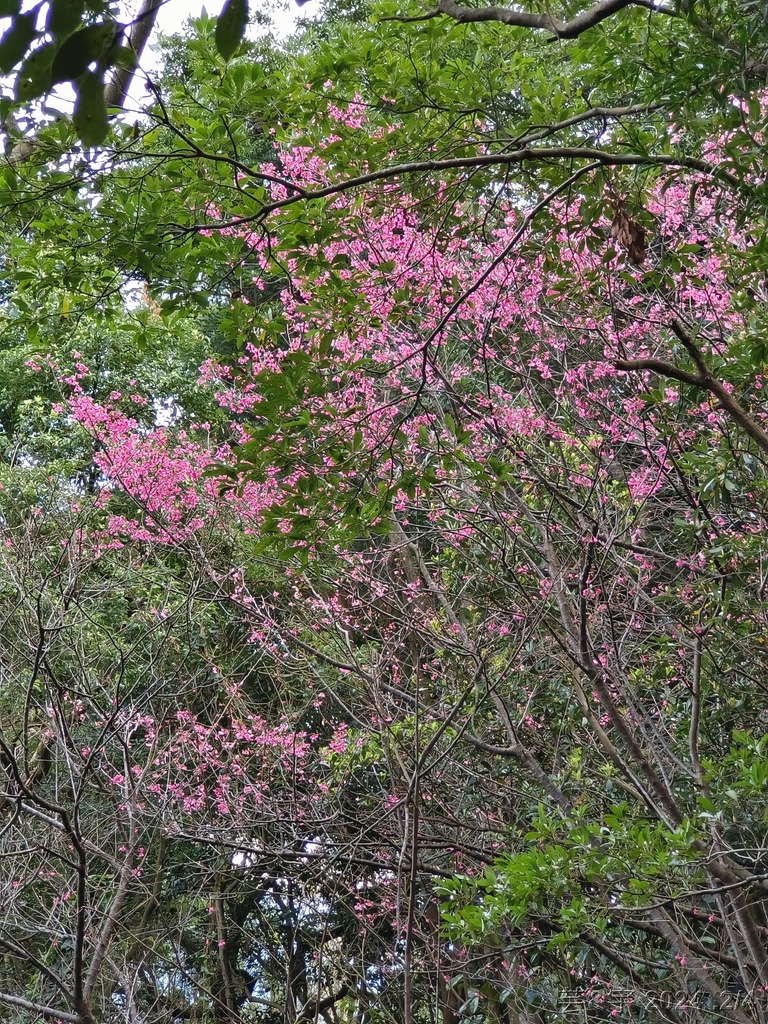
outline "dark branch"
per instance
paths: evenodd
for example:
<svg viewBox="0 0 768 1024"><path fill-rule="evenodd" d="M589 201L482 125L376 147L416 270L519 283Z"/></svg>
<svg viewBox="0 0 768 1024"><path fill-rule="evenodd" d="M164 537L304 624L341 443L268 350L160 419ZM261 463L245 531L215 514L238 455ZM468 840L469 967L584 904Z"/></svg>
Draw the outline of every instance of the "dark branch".
<svg viewBox="0 0 768 1024"><path fill-rule="evenodd" d="M422 15L406 18L395 17L382 19L406 22L421 21L445 15L460 24L495 21L507 25L549 32L554 39L573 39L623 9L632 6L637 6L670 16L676 16L675 10L664 6L656 6L649 0L603 0L568 21L563 21L548 13L540 14L500 7L469 8L452 0L438 0L437 8Z"/></svg>
<svg viewBox="0 0 768 1024"><path fill-rule="evenodd" d="M0 992L0 1002L39 1014L69 1024L83 1024L81 1015L67 1012L21 997Z"/></svg>
<svg viewBox="0 0 768 1024"><path fill-rule="evenodd" d="M137 65L153 30L159 9L168 0L143 0L141 9L132 23L131 31L128 38L128 45L133 52ZM104 96L106 107L111 108L123 108L135 72L134 68L119 68L115 73L111 81L105 88Z"/></svg>
<svg viewBox="0 0 768 1024"><path fill-rule="evenodd" d="M698 371L698 375L680 369L673 364L663 360L652 358L628 359L620 359L613 362L616 368L623 371L647 370L707 391L715 397L732 420L740 426L757 444L764 452L768 453L768 432L754 420L725 387L711 372L701 352L678 320L674 320L671 325L672 330L690 356Z"/></svg>
<svg viewBox="0 0 768 1024"><path fill-rule="evenodd" d="M406 23L426 21L443 16L449 17L459 24L497 22L505 25L550 33L551 41L573 39L626 8L637 7L671 18L685 17L695 29L741 63L744 72L750 80L756 83L764 83L768 66L763 59L749 57L744 61L739 45L707 21L693 14L691 0L680 0L679 6L669 6L649 0L603 0L567 21L560 20L549 13L542 14L496 6L471 8L452 0L437 0L437 6L423 14L407 17L394 15L380 20Z"/></svg>
<svg viewBox="0 0 768 1024"><path fill-rule="evenodd" d="M350 991L350 985L344 984L340 989L321 999L314 1000L303 1008L296 1020L296 1024L310 1024L317 1020L319 1014L323 1014L347 995Z"/></svg>
<svg viewBox="0 0 768 1024"><path fill-rule="evenodd" d="M627 153L616 153L585 147L524 147L510 152L485 153L472 157L461 157L415 161L382 168L314 190L291 186L295 191L294 195L266 204L255 214L223 221L188 225L171 225L174 235L179 236L205 230L223 230L251 223L263 223L271 213L300 201L311 202L348 192L366 185L407 175L452 170L470 170L488 167L520 165L537 161L546 162L552 160L588 160L599 166L637 166L683 168L703 173L736 189L743 185L737 178L717 165L697 158ZM254 170L251 177L258 179L265 176Z"/></svg>
<svg viewBox="0 0 768 1024"><path fill-rule="evenodd" d="M637 359L618 359L613 362L617 369L628 372L635 371L650 371L695 387L703 387L703 382L699 377L686 371L680 369L673 364L657 358L639 358Z"/></svg>

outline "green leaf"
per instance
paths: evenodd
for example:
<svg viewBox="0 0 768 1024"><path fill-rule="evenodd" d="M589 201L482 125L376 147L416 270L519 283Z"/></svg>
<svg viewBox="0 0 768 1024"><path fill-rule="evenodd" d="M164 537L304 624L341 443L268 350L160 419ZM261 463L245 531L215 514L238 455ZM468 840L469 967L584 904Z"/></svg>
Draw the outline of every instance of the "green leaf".
<svg viewBox="0 0 768 1024"><path fill-rule="evenodd" d="M57 44L49 43L34 50L25 60L18 74L14 88L15 96L18 101L28 102L44 94L50 89L51 83L52 64L58 50Z"/></svg>
<svg viewBox="0 0 768 1024"><path fill-rule="evenodd" d="M227 0L216 23L215 36L216 48L224 60L228 61L234 54L243 38L248 20L248 0Z"/></svg>
<svg viewBox="0 0 768 1024"><path fill-rule="evenodd" d="M107 52L104 57L104 63L109 67L118 67L133 70L137 65L137 57L135 51L129 47L113 45Z"/></svg>
<svg viewBox="0 0 768 1024"><path fill-rule="evenodd" d="M77 30L81 24L85 9L84 0L51 0L46 25L47 32L51 34L56 41L63 40Z"/></svg>
<svg viewBox="0 0 768 1024"><path fill-rule="evenodd" d="M0 17L13 17L17 15L21 6L21 0L0 0Z"/></svg>
<svg viewBox="0 0 768 1024"><path fill-rule="evenodd" d="M95 146L104 141L108 130L107 111L104 99L103 84L100 77L97 73L89 71L80 77L76 85L77 97L73 118L73 123L80 139L85 146Z"/></svg>
<svg viewBox="0 0 768 1024"><path fill-rule="evenodd" d="M0 73L8 73L24 56L32 42L38 34L35 27L37 18L36 12L31 12L27 14L16 16L11 26L0 40Z"/></svg>
<svg viewBox="0 0 768 1024"><path fill-rule="evenodd" d="M53 63L52 76L52 84L75 80L85 73L91 63L100 59L109 49L114 41L117 30L115 22L109 20L95 24L76 32L64 41L59 50Z"/></svg>

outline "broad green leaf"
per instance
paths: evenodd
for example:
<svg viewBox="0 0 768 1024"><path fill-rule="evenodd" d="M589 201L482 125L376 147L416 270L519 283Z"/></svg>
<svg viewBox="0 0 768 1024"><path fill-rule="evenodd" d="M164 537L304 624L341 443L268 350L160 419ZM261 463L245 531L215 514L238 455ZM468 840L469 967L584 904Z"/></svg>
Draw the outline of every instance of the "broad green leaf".
<svg viewBox="0 0 768 1024"><path fill-rule="evenodd" d="M17 15L21 6L21 0L0 0L0 17L11 17Z"/></svg>
<svg viewBox="0 0 768 1024"><path fill-rule="evenodd" d="M51 0L46 25L47 31L57 40L62 40L76 31L81 24L85 9L84 0Z"/></svg>
<svg viewBox="0 0 768 1024"><path fill-rule="evenodd" d="M8 73L24 56L32 42L37 37L36 24L37 17L35 11L14 17L13 23L0 40L0 73Z"/></svg>
<svg viewBox="0 0 768 1024"><path fill-rule="evenodd" d="M110 20L89 26L71 35L62 45L53 63L52 76L52 84L75 80L84 74L90 64L100 59L113 43L116 33L116 24Z"/></svg>
<svg viewBox="0 0 768 1024"><path fill-rule="evenodd" d="M76 83L77 97L73 119L73 123L79 137L85 146L94 146L100 144L105 139L108 129L107 111L104 99L103 84L99 75L94 72L87 71Z"/></svg>
<svg viewBox="0 0 768 1024"><path fill-rule="evenodd" d="M227 0L216 23L215 36L216 47L224 60L229 60L234 54L243 38L248 20L248 0Z"/></svg>
<svg viewBox="0 0 768 1024"><path fill-rule="evenodd" d="M136 67L137 60L135 51L129 47L113 45L107 52L104 57L104 62L107 67L118 67L132 69Z"/></svg>
<svg viewBox="0 0 768 1024"><path fill-rule="evenodd" d="M56 44L50 43L42 46L33 51L25 60L18 74L15 85L15 96L18 101L27 102L44 94L48 91L51 85L51 70L58 48Z"/></svg>

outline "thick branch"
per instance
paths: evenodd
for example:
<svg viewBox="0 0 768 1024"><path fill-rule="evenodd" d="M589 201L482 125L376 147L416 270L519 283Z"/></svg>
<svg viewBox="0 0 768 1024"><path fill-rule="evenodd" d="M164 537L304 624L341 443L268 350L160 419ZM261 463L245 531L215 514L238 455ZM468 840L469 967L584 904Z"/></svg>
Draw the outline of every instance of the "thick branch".
<svg viewBox="0 0 768 1024"><path fill-rule="evenodd" d="M348 994L351 987L347 984L343 984L341 988L325 997L317 1000L313 1000L311 1004L307 1004L301 1011L296 1021L296 1024L312 1024L312 1022L317 1021L319 1015L323 1014Z"/></svg>
<svg viewBox="0 0 768 1024"><path fill-rule="evenodd" d="M0 992L0 1002L42 1015L46 1019L50 1019L71 1024L82 1024L82 1017L77 1014L67 1012L24 998Z"/></svg>
<svg viewBox="0 0 768 1024"><path fill-rule="evenodd" d="M119 915L128 893L131 877L132 879L134 862L133 855L134 851L132 843L126 855L116 892L97 942L84 985L84 995L86 999L90 999L96 984L102 966L107 954L112 934L119 921Z"/></svg>
<svg viewBox="0 0 768 1024"><path fill-rule="evenodd" d="M653 358L627 359L619 359L614 362L616 368L623 371L647 370L707 391L715 397L733 421L737 423L758 445L764 452L768 453L768 432L756 422L712 373L708 367L701 353L680 322L675 320L671 325L673 331L691 357L698 370L697 374L682 370L667 361Z"/></svg>
<svg viewBox="0 0 768 1024"><path fill-rule="evenodd" d="M189 226L173 225L175 235L181 236L203 230L221 230L238 227L245 224L262 223L275 211L299 202L315 201L341 194L381 181L385 181L412 174L437 173L448 170L470 170L482 168L520 165L537 161L544 162L555 160L587 160L598 166L637 166L682 168L703 173L736 189L742 188L742 184L735 176L715 164L692 157L679 157L663 154L612 153L608 151L586 147L557 146L553 147L525 147L508 152L482 153L472 157L456 157L444 159L427 159L388 166L313 190L302 188L289 181L265 175L254 169L250 175L256 180L277 180L294 194L262 206L257 213L224 221L195 224Z"/></svg>
<svg viewBox="0 0 768 1024"><path fill-rule="evenodd" d="M691 687L691 713L689 725L689 748L691 763L696 781L703 792L707 795L707 787L704 781L704 774L698 750L698 738L701 704L702 643L702 635L696 634L694 642L694 650Z"/></svg>
<svg viewBox="0 0 768 1024"><path fill-rule="evenodd" d="M573 39L628 7L637 7L672 18L685 17L697 31L735 58L740 59L742 55L738 44L706 20L692 15L692 0L680 0L679 5L671 6L649 0L602 0L569 20L564 21L549 13L540 14L497 6L471 8L452 0L437 0L437 7L422 14L409 17L393 16L382 19L406 23L426 21L443 16L449 17L459 24L497 22L505 25L550 33L552 41ZM764 60L748 58L744 64L744 71L752 81L763 83L768 69Z"/></svg>
<svg viewBox="0 0 768 1024"><path fill-rule="evenodd" d="M159 9L167 0L143 0L139 13L133 21L128 39L128 45L133 52L137 65L153 30ZM104 96L106 107L111 108L123 108L135 72L135 68L118 68L111 81L105 88Z"/></svg>
<svg viewBox="0 0 768 1024"><path fill-rule="evenodd" d="M705 385L699 377L686 371L680 369L670 362L655 358L639 358L637 359L618 359L613 362L616 369L629 372L639 370L647 370L695 387L701 387Z"/></svg>
<svg viewBox="0 0 768 1024"><path fill-rule="evenodd" d="M436 8L424 15L406 19L390 19L403 21L424 20L444 15L461 24L495 21L507 25L549 32L555 39L573 39L623 9L632 6L638 6L669 15L676 13L670 8L654 6L647 0L603 0L568 21L563 21L548 13L539 14L502 7L469 8L452 0L438 0Z"/></svg>

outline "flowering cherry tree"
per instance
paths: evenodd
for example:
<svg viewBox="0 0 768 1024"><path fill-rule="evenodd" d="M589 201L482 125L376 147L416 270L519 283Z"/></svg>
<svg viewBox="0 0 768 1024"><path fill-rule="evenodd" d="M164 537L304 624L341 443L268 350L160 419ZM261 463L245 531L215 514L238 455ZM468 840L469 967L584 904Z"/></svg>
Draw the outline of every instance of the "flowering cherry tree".
<svg viewBox="0 0 768 1024"><path fill-rule="evenodd" d="M490 193L459 202L446 191L438 222L418 197L386 182L360 200L342 192L306 228L295 206L277 206L264 231L226 230L254 253L254 288L228 311L242 342L238 356L203 364L198 387L214 398L227 423L147 421L151 392L95 388L96 370L78 354L56 366L63 395L58 415L92 439L95 483L89 495L62 493L4 534L7 574L24 600L8 598L7 634L14 637L3 744L6 885L1 999L11 1012L82 1023L99 1020L478 1020L582 1016L762 1020L768 976L762 912L764 784L763 604L765 507L760 275L752 269L755 242L724 187L703 171L658 177L642 193L617 172L604 178L599 205L574 198L567 179L534 205ZM281 153L279 177L321 190L339 174L332 133L320 146ZM332 102L327 117L344 134L370 131L360 100Z"/></svg>

